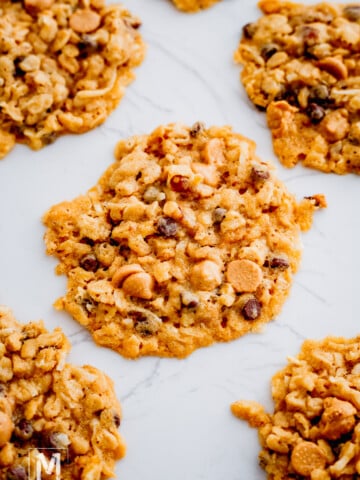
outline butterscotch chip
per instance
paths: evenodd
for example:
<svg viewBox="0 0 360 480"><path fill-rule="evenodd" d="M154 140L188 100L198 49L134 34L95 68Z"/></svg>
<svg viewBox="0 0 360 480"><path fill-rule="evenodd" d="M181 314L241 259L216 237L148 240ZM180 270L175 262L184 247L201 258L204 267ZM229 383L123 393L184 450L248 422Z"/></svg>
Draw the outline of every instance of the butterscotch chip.
<svg viewBox="0 0 360 480"><path fill-rule="evenodd" d="M219 341L228 341L251 331L256 331L277 315L290 289L292 277L299 265L301 252L299 238L300 230L310 228L313 213L318 207L317 196L310 196L299 204L276 177L273 166L256 157L254 143L226 127L202 128L171 124L158 128L149 135L138 136L119 142L115 151L116 160L104 174L93 189L72 201L53 206L45 215L47 253L56 256L60 262L56 272L68 275L68 292L56 302L56 307L67 311L91 332L96 342L131 358L146 355L185 357L197 348Z"/></svg>
<svg viewBox="0 0 360 480"><path fill-rule="evenodd" d="M89 9L79 9L74 12L71 16L69 22L70 26L75 32L80 33L89 33L95 30L99 27L101 20L100 15L93 11Z"/></svg>
<svg viewBox="0 0 360 480"><path fill-rule="evenodd" d="M192 13L200 11L200 10L208 8L216 3L221 0L172 0L176 7L181 10L185 12Z"/></svg>
<svg viewBox="0 0 360 480"><path fill-rule="evenodd" d="M154 285L154 281L152 276L145 272L138 273L134 273L126 278L122 285L123 290L126 295L143 299L149 300L153 297L154 293L153 289Z"/></svg>
<svg viewBox="0 0 360 480"><path fill-rule="evenodd" d="M67 133L83 133L100 125L117 106L124 93L124 89L134 78L132 71L142 62L145 48L138 30L140 21L119 4L105 4L105 0L86 2L78 0L26 0L22 1L2 0L0 9L0 158L4 157L17 143L24 143L37 150L55 141L58 136Z"/></svg>
<svg viewBox="0 0 360 480"><path fill-rule="evenodd" d="M121 286L123 282L127 277L136 273L140 273L144 271L143 270L142 267L138 264L127 264L129 265L124 265L119 268L114 274L112 278L112 282L114 287L116 287Z"/></svg>
<svg viewBox="0 0 360 480"><path fill-rule="evenodd" d="M285 167L292 167L299 163L325 172L346 173L360 173L360 138L359 134L360 116L360 101L359 52L360 32L358 16L358 5L339 5L331 3L320 3L316 5L306 5L277 0L261 0L259 5L264 14L260 19L243 27L243 35L234 59L243 65L241 79L249 97L257 108L266 111L268 125L272 133L274 150Z"/></svg>
<svg viewBox="0 0 360 480"><path fill-rule="evenodd" d="M229 263L227 269L226 276L227 274L227 279L234 288L236 292L254 292L261 283L263 275L261 268L254 262L249 260L243 259L241 260L235 260Z"/></svg>
<svg viewBox="0 0 360 480"><path fill-rule="evenodd" d="M299 474L306 477L310 476L311 472L317 469L324 469L326 462L326 456L319 446L311 442L299 442L294 448L291 455L291 463L295 471Z"/></svg>
<svg viewBox="0 0 360 480"><path fill-rule="evenodd" d="M259 438L262 449L259 455L260 464L266 472L269 480L295 478L327 480L334 478L357 478L359 473L360 423L360 384L359 380L360 352L360 337L349 339L338 337L328 337L321 341L308 340L303 343L300 353L297 357L289 357L287 366L273 376L271 389L274 402L274 412L270 415L258 402L244 401L235 402L231 407L234 414L259 430Z"/></svg>
<svg viewBox="0 0 360 480"><path fill-rule="evenodd" d="M9 480L20 480L36 478L37 455L52 452L60 453L61 465L61 478L79 480L89 479L98 480L114 476L115 461L125 455L125 445L118 431L121 417L121 408L116 398L112 382L104 373L91 366L78 367L65 362L70 346L62 331L58 328L51 332L46 331L42 322L34 322L22 325L15 320L10 310L0 305L0 477Z"/></svg>

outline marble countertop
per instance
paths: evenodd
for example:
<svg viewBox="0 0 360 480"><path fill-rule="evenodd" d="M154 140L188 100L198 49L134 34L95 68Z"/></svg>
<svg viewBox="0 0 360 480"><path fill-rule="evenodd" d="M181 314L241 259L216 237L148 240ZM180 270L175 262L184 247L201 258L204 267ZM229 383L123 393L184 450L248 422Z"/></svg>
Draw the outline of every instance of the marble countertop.
<svg viewBox="0 0 360 480"><path fill-rule="evenodd" d="M259 16L255 0L225 0L210 10L194 15L181 14L166 0L124 0L125 4L143 20L142 34L148 46L146 61L136 70L137 79L127 90L123 101L103 126L82 136L66 136L37 153L19 145L0 164L0 302L11 307L21 322L43 318L48 329L61 325L73 344L70 360L78 364L90 363L104 370L113 378L124 412L121 431L128 445L128 454L117 466L117 478L125 480L181 480L185 479L198 480L260 480L266 477L257 464L258 444L256 431L231 416L229 404L238 399L254 399L271 408L270 377L285 364L287 355L296 355L304 338L321 338L327 335L353 336L359 333L358 325L360 302L358 273L360 269L360 223L358 210L360 203L359 178L352 175L344 176L328 175L299 166L292 170L283 169L274 155L264 116L251 106L239 82L239 67L233 64L232 55L239 40L242 25ZM276 163L279 175L298 197L320 192L327 195L328 209L316 214L313 230L303 236L304 252L300 270L296 276L291 294L277 319L266 326L261 334L249 335L227 344L220 344L197 351L185 360L146 358L131 362L109 350L97 347L87 332L67 315L54 310L51 303L64 292L66 279L54 275L55 260L44 254L42 214L53 204L76 196L89 188L112 161L114 145L120 138L139 133L147 133L160 124L176 121L192 124L199 119L209 125L232 124L235 130L256 140L258 155Z"/></svg>

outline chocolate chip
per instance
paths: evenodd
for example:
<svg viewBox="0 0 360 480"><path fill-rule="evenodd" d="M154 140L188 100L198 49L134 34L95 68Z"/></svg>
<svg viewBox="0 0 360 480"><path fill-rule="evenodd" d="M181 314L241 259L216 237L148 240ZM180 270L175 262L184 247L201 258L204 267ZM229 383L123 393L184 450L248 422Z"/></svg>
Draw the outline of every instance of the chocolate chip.
<svg viewBox="0 0 360 480"><path fill-rule="evenodd" d="M199 299L196 295L189 291L184 291L183 293L182 291L181 297L182 305L183 305L188 308L193 309L197 308L199 305Z"/></svg>
<svg viewBox="0 0 360 480"><path fill-rule="evenodd" d="M248 23L244 25L242 29L244 38L248 39L252 39L254 36L256 32L257 28L256 24L252 23Z"/></svg>
<svg viewBox="0 0 360 480"><path fill-rule="evenodd" d="M261 49L261 55L264 59L266 61L270 59L274 54L278 52L279 48L278 45L272 43L270 44L264 45Z"/></svg>
<svg viewBox="0 0 360 480"><path fill-rule="evenodd" d="M86 297L82 299L81 304L84 309L89 313L91 314L96 307L96 303L89 297Z"/></svg>
<svg viewBox="0 0 360 480"><path fill-rule="evenodd" d="M98 268L99 265L95 255L93 254L86 254L80 261L80 266L85 270L91 272L95 272Z"/></svg>
<svg viewBox="0 0 360 480"><path fill-rule="evenodd" d="M118 246L120 245L118 241L111 237L110 238L109 242L111 246Z"/></svg>
<svg viewBox="0 0 360 480"><path fill-rule="evenodd" d="M346 7L345 7L343 11L344 15L348 20L353 21L358 21L360 18L360 6L358 5L350 5Z"/></svg>
<svg viewBox="0 0 360 480"><path fill-rule="evenodd" d="M304 45L308 47L312 46L318 41L319 37L319 31L315 28L307 25L303 27L302 33L303 37Z"/></svg>
<svg viewBox="0 0 360 480"><path fill-rule="evenodd" d="M281 93L281 98L278 99L283 100L284 100L288 102L291 105L299 107L298 95L297 91L294 89L285 89L285 92L283 89Z"/></svg>
<svg viewBox="0 0 360 480"><path fill-rule="evenodd" d="M140 20L136 18L132 18L128 17L129 18L124 18L124 23L129 27L136 30L140 28L142 25L141 21Z"/></svg>
<svg viewBox="0 0 360 480"><path fill-rule="evenodd" d="M28 476L26 470L23 466L12 466L7 470L6 475L6 480L27 480Z"/></svg>
<svg viewBox="0 0 360 480"><path fill-rule="evenodd" d="M14 432L15 437L21 440L29 440L33 435L34 429L33 431L32 423L25 419L21 419L17 424L15 427Z"/></svg>
<svg viewBox="0 0 360 480"><path fill-rule="evenodd" d="M286 269L290 267L288 260L284 258L278 257L274 257L265 262L265 266L275 269L285 270Z"/></svg>
<svg viewBox="0 0 360 480"><path fill-rule="evenodd" d="M252 178L256 181L264 181L269 179L270 178L270 174L269 171L258 167L253 167L251 173Z"/></svg>
<svg viewBox="0 0 360 480"><path fill-rule="evenodd" d="M224 219L226 215L227 211L226 209L220 207L216 207L213 212L213 220L215 224L221 223Z"/></svg>
<svg viewBox="0 0 360 480"><path fill-rule="evenodd" d="M321 122L321 120L325 117L326 113L324 109L324 108L313 102L308 105L306 112L310 119L313 124L317 124Z"/></svg>
<svg viewBox="0 0 360 480"><path fill-rule="evenodd" d="M186 192L190 190L190 185L189 178L181 175L176 175L171 178L170 182L170 186L173 191L180 192Z"/></svg>
<svg viewBox="0 0 360 480"><path fill-rule="evenodd" d="M309 99L310 101L319 105L328 105L330 100L329 98L330 94L328 87L325 85L318 85L311 88L309 94Z"/></svg>
<svg viewBox="0 0 360 480"><path fill-rule="evenodd" d="M360 135L356 133L354 133L350 130L348 137L348 141L353 145L358 146L360 146Z"/></svg>
<svg viewBox="0 0 360 480"><path fill-rule="evenodd" d="M51 132L46 134L41 137L41 140L44 145L49 145L55 142L55 141L58 137L58 136L55 132Z"/></svg>
<svg viewBox="0 0 360 480"><path fill-rule="evenodd" d="M87 34L83 34L78 44L78 46L80 54L80 58L85 58L100 51L100 47L96 39L92 37L93 36Z"/></svg>
<svg viewBox="0 0 360 480"><path fill-rule="evenodd" d="M176 221L169 217L160 217L158 221L158 232L162 235L166 237L171 237L176 235L178 229L178 225Z"/></svg>
<svg viewBox="0 0 360 480"><path fill-rule="evenodd" d="M259 301L255 298L250 298L245 304L242 309L242 313L245 319L248 320L254 320L258 318L260 316L261 312L261 305Z"/></svg>
<svg viewBox="0 0 360 480"><path fill-rule="evenodd" d="M205 125L201 122L196 122L190 129L189 134L190 132L190 136L194 138L195 137L202 131L205 129Z"/></svg>
<svg viewBox="0 0 360 480"><path fill-rule="evenodd" d="M114 413L113 418L116 428L119 428L121 421L121 419L118 413Z"/></svg>
<svg viewBox="0 0 360 480"><path fill-rule="evenodd" d="M20 77L25 75L26 72L21 68L20 64L25 58L25 56L20 56L14 59L15 72L15 76L16 76Z"/></svg>
<svg viewBox="0 0 360 480"><path fill-rule="evenodd" d="M134 327L136 332L142 336L145 337L151 336L155 334L159 329L159 324L150 317L146 317L144 314L144 316L140 316L135 320Z"/></svg>
<svg viewBox="0 0 360 480"><path fill-rule="evenodd" d="M63 433L59 432L47 432L44 438L45 446L48 448L56 449L61 450L67 448L68 444L70 443L67 435Z"/></svg>

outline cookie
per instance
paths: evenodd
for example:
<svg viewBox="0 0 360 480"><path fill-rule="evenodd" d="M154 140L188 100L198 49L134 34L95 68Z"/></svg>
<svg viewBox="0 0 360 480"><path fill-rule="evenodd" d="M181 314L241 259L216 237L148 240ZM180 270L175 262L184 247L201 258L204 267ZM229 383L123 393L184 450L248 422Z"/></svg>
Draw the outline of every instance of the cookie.
<svg viewBox="0 0 360 480"><path fill-rule="evenodd" d="M209 345L215 341L227 341L259 328L277 315L289 291L293 274L299 266L301 251L299 231L310 227L313 211L325 202L321 195L310 197L298 203L276 177L273 167L256 157L254 143L226 127L206 129L199 122L190 128L176 123L159 127L149 135L137 136L119 142L115 152L116 160L104 174L96 186L75 200L54 206L44 215L46 251L60 260L56 273L68 275L67 294L56 303L56 307L65 310L90 331L97 343L111 348L127 357L150 355L185 357L198 347Z"/></svg>
<svg viewBox="0 0 360 480"><path fill-rule="evenodd" d="M172 0L176 7L181 10L185 12L192 13L197 12L203 9L210 8L208 7L212 6L220 0Z"/></svg>
<svg viewBox="0 0 360 480"><path fill-rule="evenodd" d="M132 70L142 62L144 54L144 46L138 31L141 22L120 5L105 5L105 0L25 0L21 1L3 0L0 7L0 158L4 157L14 146L16 142L24 143L37 150L52 142L60 135L66 133L83 133L100 125L117 106L124 92L124 87L133 80Z"/></svg>
<svg viewBox="0 0 360 480"><path fill-rule="evenodd" d="M294 167L297 163L326 172L360 174L360 8L359 4L345 5L323 3L312 6L274 0L261 0L259 5L265 15L260 20L244 25L242 38L234 59L243 65L241 78L249 98L259 109L267 112L267 122L272 134L274 150L282 163L287 167Z"/></svg>
<svg viewBox="0 0 360 480"><path fill-rule="evenodd" d="M42 322L35 322L23 325L16 321L9 309L0 306L0 478L4 480L26 480L35 477L36 469L43 465L44 472L57 472L62 480L91 479L98 480L114 476L114 462L125 454L125 446L118 432L121 415L120 406L116 398L111 380L103 373L91 366L78 367L65 363L70 346L62 331L58 328L51 332L46 331ZM55 455L60 460L55 466Z"/></svg>
<svg viewBox="0 0 360 480"><path fill-rule="evenodd" d="M307 340L303 343L299 356L288 358L288 364L284 369L275 374L272 380L272 395L274 403L274 410L272 414L265 412L264 408L256 402L238 401L231 406L234 414L258 429L262 449L259 455L260 464L266 472L269 479L276 480L295 479L329 480L334 478L349 479L359 479L360 441L360 378L359 374L360 360L360 336L352 339L328 337L320 341Z"/></svg>

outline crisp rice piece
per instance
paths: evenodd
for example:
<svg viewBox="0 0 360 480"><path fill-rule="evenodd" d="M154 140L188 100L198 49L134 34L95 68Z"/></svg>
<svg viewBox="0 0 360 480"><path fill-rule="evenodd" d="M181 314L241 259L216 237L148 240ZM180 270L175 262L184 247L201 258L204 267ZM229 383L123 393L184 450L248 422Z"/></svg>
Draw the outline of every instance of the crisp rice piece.
<svg viewBox="0 0 360 480"><path fill-rule="evenodd" d="M311 6L275 0L261 0L259 5L265 15L260 20L244 25L242 38L234 59L243 65L241 79L251 101L261 110L266 110L268 124L272 133L274 150L282 163L287 167L292 167L301 162L306 166L325 172L360 174L360 4L342 5L326 3Z"/></svg>
<svg viewBox="0 0 360 480"><path fill-rule="evenodd" d="M4 157L14 146L16 142L24 143L37 150L52 142L60 135L66 133L83 133L101 124L116 107L124 93L124 89L134 78L132 70L142 62L145 48L137 29L141 22L122 6L113 4L106 6L104 0L27 0L19 1L3 0L0 5L0 158Z"/></svg>
<svg viewBox="0 0 360 480"><path fill-rule="evenodd" d="M43 478L55 478L55 464L51 465L52 454L60 454L61 464L61 480L99 480L114 476L115 461L125 455L125 445L118 431L121 417L121 408L116 398L112 382L104 373L89 365L78 367L65 362L70 346L62 331L57 327L52 333L46 330L42 322L34 322L22 325L15 320L10 310L1 305L0 310L0 480L23 480L35 478L37 465L41 465L41 455L43 455L42 462L49 475L43 471Z"/></svg>
<svg viewBox="0 0 360 480"><path fill-rule="evenodd" d="M188 13L194 13L200 11L200 10L208 8L216 3L220 1L221 0L172 0L176 7L181 10Z"/></svg>
<svg viewBox="0 0 360 480"><path fill-rule="evenodd" d="M275 480L301 479L318 480L343 479L350 480L359 478L360 470L360 337L353 338L328 337L320 341L307 340L303 343L299 356L288 358L288 364L284 369L275 374L272 380L272 395L274 403L274 412L270 414L266 413L261 405L256 402L239 401L231 405L234 414L259 430L259 439L262 449L259 455L260 464L267 474L268 479Z"/></svg>
<svg viewBox="0 0 360 480"><path fill-rule="evenodd" d="M66 295L56 303L57 308L64 309L91 332L96 342L131 358L146 355L185 357L195 349L219 341L227 341L259 328L277 315L289 291L293 274L298 268L301 252L299 229L310 229L313 210L324 205L325 201L321 195L306 198L299 204L276 177L272 167L255 156L255 143L232 131L230 127L206 129L198 122L191 129L177 123L159 127L149 135L137 136L119 142L115 152L116 160L105 173L95 187L73 201L60 203L49 210L42 219L47 227L45 239L48 254L56 256L60 261L56 273L68 275L68 287Z"/></svg>

